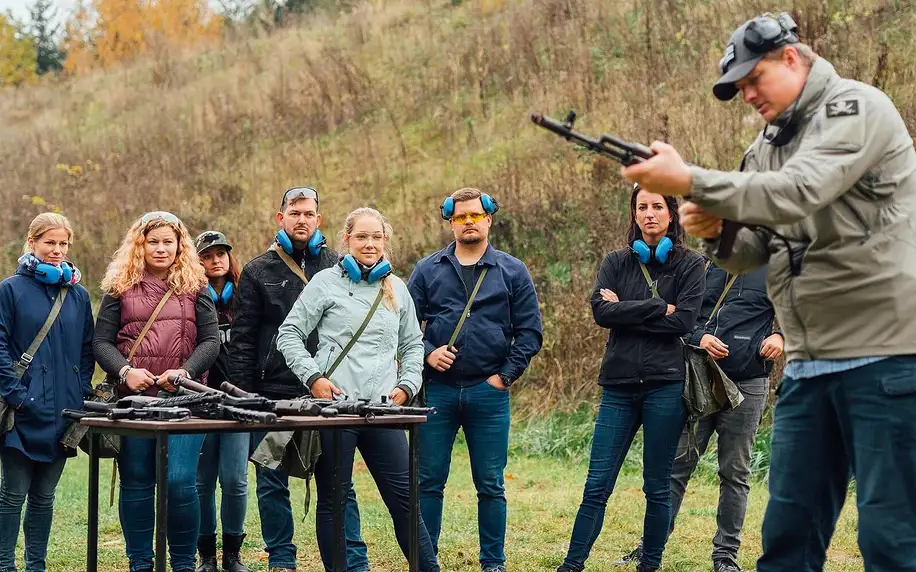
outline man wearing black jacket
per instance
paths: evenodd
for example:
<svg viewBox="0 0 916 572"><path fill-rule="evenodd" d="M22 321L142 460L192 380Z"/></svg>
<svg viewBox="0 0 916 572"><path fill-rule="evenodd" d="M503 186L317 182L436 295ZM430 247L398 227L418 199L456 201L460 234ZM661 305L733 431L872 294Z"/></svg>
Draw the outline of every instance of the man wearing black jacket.
<svg viewBox="0 0 916 572"><path fill-rule="evenodd" d="M712 558L715 572L739 572L737 557L749 490L749 464L757 429L767 400L768 382L773 360L782 355L783 339L781 332L773 333L774 309L766 293L766 266L740 276L730 275L713 264L709 264L706 277L706 287L700 316L692 333L685 337L686 343L704 348L742 392L744 400L735 410L728 407L713 415L699 420L697 428L688 423L683 433L672 473L671 488L671 532L689 480L714 431L718 434L718 454L720 491L717 519L718 530L713 540Z"/></svg>
<svg viewBox="0 0 916 572"><path fill-rule="evenodd" d="M278 330L309 279L316 273L337 264L339 255L327 246L319 228L321 220L317 190L307 187L294 187L284 193L280 210L276 215L279 228L274 242L267 251L251 260L242 270L238 287L229 355L233 381L242 388L275 399L295 398L307 393L307 389L289 368L276 346ZM296 546L292 543L294 529L289 488L289 476L285 471L269 469L256 464L257 494L262 533L269 559L269 572L288 572L296 569ZM369 570L366 548L360 537L360 526L355 494L351 487L346 511L347 553L350 572ZM317 349L317 335L314 331L307 341L307 348L314 354ZM256 447L266 434L252 433L252 447Z"/></svg>

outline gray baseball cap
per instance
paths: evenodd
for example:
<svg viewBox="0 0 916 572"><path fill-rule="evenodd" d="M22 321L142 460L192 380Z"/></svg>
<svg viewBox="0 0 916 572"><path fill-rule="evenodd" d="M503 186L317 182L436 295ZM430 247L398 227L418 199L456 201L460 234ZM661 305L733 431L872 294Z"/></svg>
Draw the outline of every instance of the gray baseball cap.
<svg viewBox="0 0 916 572"><path fill-rule="evenodd" d="M217 246L225 247L228 252L233 248L224 234L217 231L205 231L196 237L194 243L198 254L209 248Z"/></svg>
<svg viewBox="0 0 916 572"><path fill-rule="evenodd" d="M739 90L735 84L752 72L758 63L768 52L781 47L799 42L796 24L788 13L782 13L777 16L765 14L747 21L732 34L724 54L719 63L720 78L713 87L713 93L719 100L728 101L735 97Z"/></svg>

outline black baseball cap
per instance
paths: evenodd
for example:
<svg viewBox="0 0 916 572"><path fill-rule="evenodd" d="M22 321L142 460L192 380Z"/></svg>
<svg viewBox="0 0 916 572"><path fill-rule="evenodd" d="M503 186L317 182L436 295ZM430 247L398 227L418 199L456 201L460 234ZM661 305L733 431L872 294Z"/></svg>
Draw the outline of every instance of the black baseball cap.
<svg viewBox="0 0 916 572"><path fill-rule="evenodd" d="M724 54L719 63L720 78L713 87L713 93L721 101L731 100L739 91L735 84L748 75L765 56L768 52L781 47L799 42L797 26L788 13L782 13L777 16L766 14L748 20L734 32L730 38Z"/></svg>
<svg viewBox="0 0 916 572"><path fill-rule="evenodd" d="M228 252L233 248L224 234L217 231L205 231L196 237L195 242L195 247L198 254L209 248L217 246L225 247Z"/></svg>

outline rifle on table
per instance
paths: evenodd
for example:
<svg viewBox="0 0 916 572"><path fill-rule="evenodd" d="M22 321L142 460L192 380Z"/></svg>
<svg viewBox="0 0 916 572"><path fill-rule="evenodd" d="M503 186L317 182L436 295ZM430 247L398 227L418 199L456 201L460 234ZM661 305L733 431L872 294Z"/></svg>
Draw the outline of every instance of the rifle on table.
<svg viewBox="0 0 916 572"><path fill-rule="evenodd" d="M232 420L250 423L272 424L276 423L277 415L264 409L262 400L256 399L243 399L235 398L221 391L211 388L196 381L179 375L170 376L169 381L178 388L178 396L162 398L166 401L188 400L197 402L188 406L193 416L201 418L212 419Z"/></svg>
<svg viewBox="0 0 916 572"><path fill-rule="evenodd" d="M316 400L321 406L336 410L343 415L355 415L366 418L369 422L377 416L392 415L418 415L427 416L436 413L436 408L404 406L397 405L389 402L386 396L382 396L380 402L372 402L368 399L363 398L355 400L344 399L340 400Z"/></svg>
<svg viewBox="0 0 916 572"><path fill-rule="evenodd" d="M601 134L597 139L578 132L573 129L576 118L576 111L570 111L563 122L558 121L548 116L534 113L530 115L533 123L589 150L609 157L626 166L645 161L655 155L651 149L641 144L627 142L608 134ZM728 258L732 252L737 233L744 224L722 219L723 225L719 240L716 256L721 259Z"/></svg>
<svg viewBox="0 0 916 572"><path fill-rule="evenodd" d="M387 396L382 396L381 401L374 403L367 399L351 400L345 398L341 400L309 398L304 398L289 400L266 400L269 407L279 415L318 415L329 417L340 415L353 415L372 418L378 415L428 415L436 413L436 408L400 406L388 402ZM244 399L264 399L256 394L246 392L228 382L223 382L220 387L225 393Z"/></svg>
<svg viewBox="0 0 916 572"><path fill-rule="evenodd" d="M113 420L153 420L182 421L191 417L191 412L188 408L178 407L136 406L121 407L116 404L108 404L91 401L84 401L83 410L64 409L61 413L63 417L76 420L89 417L100 418L104 417Z"/></svg>
<svg viewBox="0 0 916 572"><path fill-rule="evenodd" d="M247 392L225 380L219 388L231 397L242 400L251 400L258 403L258 407L253 408L263 407L263 410L273 412L280 416L293 415L333 417L339 415L336 409L325 407L316 400L309 398L305 398L282 400L271 400L254 393Z"/></svg>

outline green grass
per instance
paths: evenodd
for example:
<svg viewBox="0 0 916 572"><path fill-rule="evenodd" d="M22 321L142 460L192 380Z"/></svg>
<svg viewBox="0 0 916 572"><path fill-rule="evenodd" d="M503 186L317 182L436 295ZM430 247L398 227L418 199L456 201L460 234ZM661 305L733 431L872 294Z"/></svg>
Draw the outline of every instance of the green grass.
<svg viewBox="0 0 916 572"><path fill-rule="evenodd" d="M509 508L507 546L508 564L513 572L554 570L564 555L582 491L586 471L589 424L586 412L573 415L577 432L556 431L561 423L554 421L554 436L542 437L552 429L543 430L539 457L533 456L532 424L517 423L513 430L513 452L505 475ZM451 477L447 490L440 558L442 569L449 572L470 572L479 570L477 563L476 495L471 482L466 449L460 437L454 452ZM698 475L688 491L676 529L666 549L663 572L710 570L709 557L715 526L716 503L718 487L708 475ZM88 460L83 454L69 463L59 488L48 562L48 570L84 570ZM633 547L640 537L644 507L637 455L642 453L634 449L609 504L604 528L585 570L594 571L615 569L608 564ZM407 566L397 547L389 517L365 466L359 461L355 477L364 531L374 572L401 572ZM111 463L103 460L100 535L100 570L107 572L126 570L127 562L115 507L106 506ZM862 570L862 563L856 545L857 526L852 495L839 521L825 570L832 572ZM314 534L314 499L311 514L302 523L303 483L294 479L293 501L300 571L317 572L321 571ZM741 567L751 571L760 552L760 527L767 496L764 485L757 480L752 486L740 560ZM249 535L242 554L253 572L267 571L266 555L261 549L258 517L254 488L254 472L249 471L249 506L246 529ZM558 437L579 440L567 449L546 443Z"/></svg>

